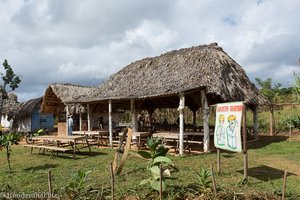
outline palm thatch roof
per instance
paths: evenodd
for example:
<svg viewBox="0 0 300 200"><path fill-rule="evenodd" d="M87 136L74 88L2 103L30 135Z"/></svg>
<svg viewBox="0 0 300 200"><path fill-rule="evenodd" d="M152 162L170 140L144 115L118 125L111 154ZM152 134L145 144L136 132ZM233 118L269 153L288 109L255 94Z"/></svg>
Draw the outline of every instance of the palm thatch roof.
<svg viewBox="0 0 300 200"><path fill-rule="evenodd" d="M46 90L44 96L42 103L41 110L42 113L52 113L57 114L60 112L64 111L66 103L72 101L73 97L79 95L84 95L84 96L92 92L94 92L94 87L83 86L66 83L68 84L65 84L53 83L55 84L50 84ZM77 108L81 105L79 104L69 104L72 109L71 113L75 111L74 106Z"/></svg>
<svg viewBox="0 0 300 200"><path fill-rule="evenodd" d="M35 110L40 110L41 105L42 103L43 97L39 97L39 98L32 99L25 102L20 103L15 113L15 119L20 119L26 117L31 116L32 112Z"/></svg>
<svg viewBox="0 0 300 200"><path fill-rule="evenodd" d="M114 100L164 98L168 102L170 96L177 96L181 93L191 94L187 101L192 104L200 101L199 94L201 90L205 90L209 104L232 101L244 101L251 106L256 106L260 104L264 104L266 101L259 93L254 84L250 81L242 67L237 63L220 47L215 43L204 45L172 51L156 57L146 58L132 63L113 75L101 86L94 92L87 95L75 98L77 102L96 102L110 99ZM176 99L176 106L178 106L178 99ZM196 108L201 105L195 105ZM149 101L147 104L152 105Z"/></svg>

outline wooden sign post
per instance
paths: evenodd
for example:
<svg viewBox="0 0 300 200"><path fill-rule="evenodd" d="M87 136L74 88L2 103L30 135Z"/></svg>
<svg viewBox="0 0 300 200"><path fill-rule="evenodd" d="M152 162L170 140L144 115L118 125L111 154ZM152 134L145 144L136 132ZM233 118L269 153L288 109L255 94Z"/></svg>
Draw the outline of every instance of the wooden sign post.
<svg viewBox="0 0 300 200"><path fill-rule="evenodd" d="M244 102L232 102L226 103L217 104L216 111L216 119L214 137L214 143L217 150L217 170L219 174L221 170L221 149L229 151L243 153L244 163L244 179L248 180L248 165L247 144L247 140L246 117L246 106ZM242 132L240 131L242 127Z"/></svg>
<svg viewBox="0 0 300 200"><path fill-rule="evenodd" d="M243 124L242 128L243 127L242 131L243 133L243 150L244 166L244 179L248 181L248 162L247 145L247 137L246 120L246 106L247 105L243 104L243 116L242 118Z"/></svg>

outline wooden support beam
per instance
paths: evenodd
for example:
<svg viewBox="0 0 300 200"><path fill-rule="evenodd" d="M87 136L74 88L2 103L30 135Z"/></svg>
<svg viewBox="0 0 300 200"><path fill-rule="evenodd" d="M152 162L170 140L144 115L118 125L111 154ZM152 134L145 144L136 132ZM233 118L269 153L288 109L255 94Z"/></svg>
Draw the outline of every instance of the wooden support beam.
<svg viewBox="0 0 300 200"><path fill-rule="evenodd" d="M248 162L247 145L247 138L246 121L246 106L244 103L243 107L242 120L242 124L243 140L243 149L244 165L244 179L248 181Z"/></svg>
<svg viewBox="0 0 300 200"><path fill-rule="evenodd" d="M180 100L178 109L179 111L179 154L182 155L183 155L183 144L184 128L184 112L185 102L185 98L184 94L180 94Z"/></svg>
<svg viewBox="0 0 300 200"><path fill-rule="evenodd" d="M109 107L108 105L109 109L108 107L109 119L109 144L112 148L113 145L112 141L113 139L112 121L112 102L113 101L109 100Z"/></svg>
<svg viewBox="0 0 300 200"><path fill-rule="evenodd" d="M210 112L207 100L206 95L204 90L201 90L201 98L203 114L203 124L204 136L203 140L204 148L204 152L209 152L210 150L209 146L210 144L209 126L209 122Z"/></svg>
<svg viewBox="0 0 300 200"><path fill-rule="evenodd" d="M91 127L90 114L90 106L91 105L87 104L87 113L88 127L88 131L91 131Z"/></svg>

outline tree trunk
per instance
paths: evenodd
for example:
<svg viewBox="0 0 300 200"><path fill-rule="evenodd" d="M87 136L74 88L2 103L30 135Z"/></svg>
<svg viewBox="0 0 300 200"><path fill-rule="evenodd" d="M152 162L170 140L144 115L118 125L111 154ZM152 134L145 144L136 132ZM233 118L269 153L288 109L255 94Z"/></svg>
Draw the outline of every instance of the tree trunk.
<svg viewBox="0 0 300 200"><path fill-rule="evenodd" d="M10 158L9 145L6 146L7 159L9 172L9 173L13 172L11 171Z"/></svg>
<svg viewBox="0 0 300 200"><path fill-rule="evenodd" d="M270 135L273 136L275 132L275 122L274 115L274 111L273 104L270 108Z"/></svg>
<svg viewBox="0 0 300 200"><path fill-rule="evenodd" d="M0 126L1 124L3 112L4 98L4 96L6 84L4 83L2 90L1 92L0 90L1 94L1 96L0 94L1 98L0 101L1 99L0 108Z"/></svg>

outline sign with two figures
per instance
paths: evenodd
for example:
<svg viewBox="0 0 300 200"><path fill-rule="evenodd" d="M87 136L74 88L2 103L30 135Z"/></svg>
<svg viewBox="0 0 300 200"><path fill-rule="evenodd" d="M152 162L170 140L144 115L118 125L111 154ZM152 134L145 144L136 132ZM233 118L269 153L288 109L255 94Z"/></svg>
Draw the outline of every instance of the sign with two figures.
<svg viewBox="0 0 300 200"><path fill-rule="evenodd" d="M237 152L241 152L242 150L241 133L242 119L243 107L244 106L243 102L234 102L230 103L227 103L217 104L216 111L216 119L214 137L214 144L216 148L224 149L225 150Z"/></svg>

